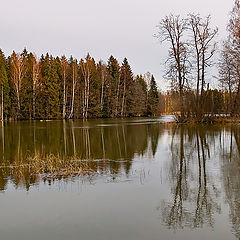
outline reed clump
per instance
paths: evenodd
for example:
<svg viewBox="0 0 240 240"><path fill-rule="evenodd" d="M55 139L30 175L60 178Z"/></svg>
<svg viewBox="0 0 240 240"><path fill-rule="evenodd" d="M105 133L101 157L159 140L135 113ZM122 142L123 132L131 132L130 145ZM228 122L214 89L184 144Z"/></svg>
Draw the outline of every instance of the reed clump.
<svg viewBox="0 0 240 240"><path fill-rule="evenodd" d="M35 156L27 158L23 160L14 161L13 163L1 165L1 168L9 168L12 173L17 173L24 176L27 172L31 175L40 175L44 177L56 178L61 177L67 177L72 176L85 175L93 173L93 172L88 161L83 161L78 159L74 157L70 158L65 158L58 156L52 155L48 155L44 157L39 155L35 155Z"/></svg>

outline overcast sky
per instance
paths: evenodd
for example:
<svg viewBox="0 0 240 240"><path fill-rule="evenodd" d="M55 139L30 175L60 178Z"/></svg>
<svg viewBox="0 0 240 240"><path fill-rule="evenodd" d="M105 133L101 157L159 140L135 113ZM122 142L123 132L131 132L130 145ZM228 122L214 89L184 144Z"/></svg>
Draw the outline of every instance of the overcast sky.
<svg viewBox="0 0 240 240"><path fill-rule="evenodd" d="M123 58L127 57L135 74L142 73L149 71L154 74L160 88L164 88L162 63L166 56L166 46L161 46L153 36L156 31L156 26L162 18L170 13L179 14L186 14L190 12L199 13L203 16L211 13L213 24L219 27L219 41L226 36L226 26L229 17L229 13L233 6L234 0L203 0L199 1L193 0L114 0L41 0L9 0L7 1L1 0L0 29L1 29L0 40L0 46L7 56L14 50L19 52L25 47L30 51L34 52L38 55L48 52L54 56L60 55L72 56L79 59L85 56L88 52L97 60L101 59L105 61L113 54L121 63Z"/></svg>

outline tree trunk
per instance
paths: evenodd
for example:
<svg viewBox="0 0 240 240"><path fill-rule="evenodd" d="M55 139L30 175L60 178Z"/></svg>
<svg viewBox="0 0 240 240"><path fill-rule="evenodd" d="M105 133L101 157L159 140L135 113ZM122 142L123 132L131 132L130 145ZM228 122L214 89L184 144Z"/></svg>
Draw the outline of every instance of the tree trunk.
<svg viewBox="0 0 240 240"><path fill-rule="evenodd" d="M2 92L1 96L2 94L1 99L1 119L3 122L4 118L4 97L3 93L4 95L3 89L3 85L2 88Z"/></svg>
<svg viewBox="0 0 240 240"><path fill-rule="evenodd" d="M66 70L64 66L63 75L63 119L67 118L66 117Z"/></svg>
<svg viewBox="0 0 240 240"><path fill-rule="evenodd" d="M105 78L103 72L102 74L102 78L101 93L101 99L100 103L101 109L101 113L103 110L103 104L104 90L104 86Z"/></svg>
<svg viewBox="0 0 240 240"><path fill-rule="evenodd" d="M74 111L75 97L76 80L76 77L75 66L73 66L73 70L72 83L72 95L71 108L70 112L69 119L73 118Z"/></svg>
<svg viewBox="0 0 240 240"><path fill-rule="evenodd" d="M124 85L123 94L122 105L121 114L122 118L124 115L124 109L125 101L126 87L126 82L124 78Z"/></svg>
<svg viewBox="0 0 240 240"><path fill-rule="evenodd" d="M90 82L89 69L88 71L87 86L87 90L86 105L86 120L88 117L88 112L89 102L90 88Z"/></svg>
<svg viewBox="0 0 240 240"><path fill-rule="evenodd" d="M118 79L117 89L116 102L115 117L118 115L118 104L119 98L120 84L120 75Z"/></svg>

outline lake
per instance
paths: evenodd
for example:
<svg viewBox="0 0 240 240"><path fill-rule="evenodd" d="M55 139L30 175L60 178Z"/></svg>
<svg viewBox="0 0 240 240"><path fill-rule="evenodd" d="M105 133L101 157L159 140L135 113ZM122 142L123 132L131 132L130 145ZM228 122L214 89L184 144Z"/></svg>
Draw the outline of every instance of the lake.
<svg viewBox="0 0 240 240"><path fill-rule="evenodd" d="M70 121L55 121L9 122L0 127L0 204L1 208L0 223L0 238L6 240L78 239L89 240L148 240L223 239L240 239L240 125L177 125L167 116L161 118L141 119ZM50 166L46 166L43 159L48 159Z"/></svg>

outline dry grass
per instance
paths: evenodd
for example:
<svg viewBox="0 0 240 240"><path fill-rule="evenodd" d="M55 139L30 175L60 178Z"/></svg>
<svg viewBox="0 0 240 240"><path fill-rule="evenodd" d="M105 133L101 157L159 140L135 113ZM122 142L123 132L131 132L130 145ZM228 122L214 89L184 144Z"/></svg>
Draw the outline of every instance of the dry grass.
<svg viewBox="0 0 240 240"><path fill-rule="evenodd" d="M83 175L93 173L88 162L79 160L75 158L71 158L65 159L59 156L49 155L45 157L41 157L40 155L36 155L33 157L29 157L23 161L16 161L12 164L6 163L0 166L0 168L10 169L10 172L15 175L15 174L20 175L25 175L27 172L31 175L41 176L53 178Z"/></svg>

